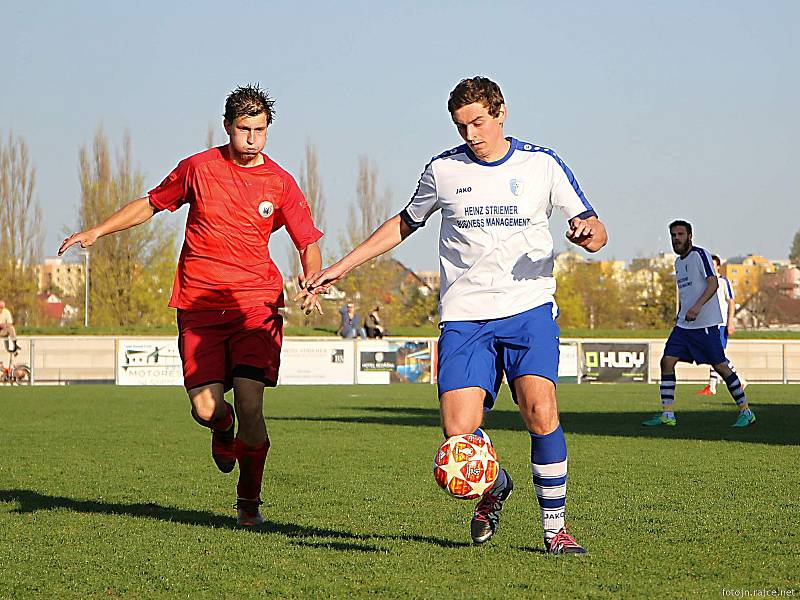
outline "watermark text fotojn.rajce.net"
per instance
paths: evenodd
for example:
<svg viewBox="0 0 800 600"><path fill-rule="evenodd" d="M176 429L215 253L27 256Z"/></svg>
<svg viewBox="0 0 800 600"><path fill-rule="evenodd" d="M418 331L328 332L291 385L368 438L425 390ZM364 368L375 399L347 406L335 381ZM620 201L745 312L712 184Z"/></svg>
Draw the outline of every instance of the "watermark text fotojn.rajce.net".
<svg viewBox="0 0 800 600"><path fill-rule="evenodd" d="M770 588L722 588L721 592L723 597L742 598L764 598L773 597L777 598L786 597L800 597L797 590L794 588L782 589Z"/></svg>

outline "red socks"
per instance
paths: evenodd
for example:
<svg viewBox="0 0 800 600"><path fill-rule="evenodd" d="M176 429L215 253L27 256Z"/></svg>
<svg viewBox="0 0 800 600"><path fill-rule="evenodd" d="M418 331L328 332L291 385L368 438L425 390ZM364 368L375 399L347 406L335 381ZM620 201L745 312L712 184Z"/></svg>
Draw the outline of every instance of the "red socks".
<svg viewBox="0 0 800 600"><path fill-rule="evenodd" d="M237 488L237 497L247 499L256 499L260 497L261 486L265 462L270 445L268 438L264 443L257 446L248 446L237 437L235 440L235 449L236 455L239 465L240 473Z"/></svg>

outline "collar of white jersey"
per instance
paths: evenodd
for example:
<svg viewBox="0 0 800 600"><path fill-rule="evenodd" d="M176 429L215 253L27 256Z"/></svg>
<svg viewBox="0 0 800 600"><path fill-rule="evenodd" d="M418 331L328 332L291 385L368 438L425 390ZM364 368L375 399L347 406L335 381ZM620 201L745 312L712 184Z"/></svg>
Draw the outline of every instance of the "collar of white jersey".
<svg viewBox="0 0 800 600"><path fill-rule="evenodd" d="M510 147L506 154L498 160L489 162L480 160L467 145L467 152L469 156L474 162L483 166L487 166L492 167L501 165L507 161L518 147L518 140L512 137L507 137L506 140L510 142Z"/></svg>

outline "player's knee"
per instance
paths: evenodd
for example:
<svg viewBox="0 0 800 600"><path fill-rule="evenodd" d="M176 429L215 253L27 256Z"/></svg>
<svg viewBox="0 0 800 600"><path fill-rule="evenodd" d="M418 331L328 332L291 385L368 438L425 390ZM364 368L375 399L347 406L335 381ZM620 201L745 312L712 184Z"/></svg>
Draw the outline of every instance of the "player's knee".
<svg viewBox="0 0 800 600"><path fill-rule="evenodd" d="M526 426L529 431L538 435L545 435L557 428L559 421L558 412L555 404L546 403L542 405L532 404L520 408L521 416Z"/></svg>
<svg viewBox="0 0 800 600"><path fill-rule="evenodd" d="M249 426L263 421L263 413L261 405L255 403L253 404L245 404L237 406L237 415L242 426Z"/></svg>
<svg viewBox="0 0 800 600"><path fill-rule="evenodd" d="M208 427L214 419L214 411L212 406L210 410L205 406L195 406L193 405L191 409L191 416L200 425Z"/></svg>
<svg viewBox="0 0 800 600"><path fill-rule="evenodd" d="M676 361L671 357L663 356L660 362L660 368L662 372L666 372L671 373L674 369L677 361Z"/></svg>

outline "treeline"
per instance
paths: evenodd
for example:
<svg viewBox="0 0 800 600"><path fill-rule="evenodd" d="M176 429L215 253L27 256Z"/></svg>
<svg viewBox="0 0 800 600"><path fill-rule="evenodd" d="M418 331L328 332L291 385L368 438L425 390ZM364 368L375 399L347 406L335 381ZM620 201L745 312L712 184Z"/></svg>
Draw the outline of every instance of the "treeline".
<svg viewBox="0 0 800 600"><path fill-rule="evenodd" d="M612 271L606 262L585 262L571 261L556 273L557 287L556 297L560 312L559 323L562 328L597 329L659 329L673 326L677 312L676 290L672 268L656 264L647 259L636 259L630 263L629 268L624 271Z"/></svg>
<svg viewBox="0 0 800 600"><path fill-rule="evenodd" d="M174 313L168 306L177 255L177 228L175 222L157 217L130 230L102 238L90 249L90 325L99 327L162 326L174 323ZM569 261L556 273L561 327L589 329L670 327L675 321L676 303L672 269L645 259L637 259L623 272L611 270L606 262ZM42 213L35 196L36 172L24 139L11 133L0 140L0 299L4 299L21 327L49 325L39 299L35 265L42 262ZM390 329L426 324L436 321L438 290L429 290L389 253L356 270L337 286L341 295L322 301L326 314L306 316L288 306L287 321L291 325L335 329L339 323L339 309L347 302L354 301L363 320L375 306L380 306L382 319ZM93 226L130 201L146 193L144 174L134 165L130 137L126 133L120 148L113 152L103 129L99 127L90 143L78 151L80 200L75 222L63 234ZM328 235L320 241L326 266L362 241L388 217L393 206L390 190L380 185L378 167L364 155L359 159L354 196L348 207L346 227L335 240ZM307 142L298 178L319 228L325 231L327 206L316 148ZM286 275L288 296L296 289L300 266L294 247L284 248L291 260ZM64 301L81 309L74 321L83 322L85 306L82 292L70 298L62 290L50 289ZM790 256L800 262L800 230L793 239ZM213 128L206 134L206 148L215 145Z"/></svg>

